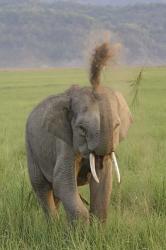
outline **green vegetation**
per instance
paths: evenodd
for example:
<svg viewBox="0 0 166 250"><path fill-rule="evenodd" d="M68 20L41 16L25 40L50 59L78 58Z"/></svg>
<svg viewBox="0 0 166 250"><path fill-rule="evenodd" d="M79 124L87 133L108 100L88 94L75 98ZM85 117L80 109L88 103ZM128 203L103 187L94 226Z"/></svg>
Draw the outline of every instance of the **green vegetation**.
<svg viewBox="0 0 166 250"><path fill-rule="evenodd" d="M108 6L98 6L82 5L74 3L62 2L49 3L31 0L27 1L20 0L4 1L0 0L0 4L0 67L39 67L66 65L80 65L88 48L90 43L95 41L98 33L100 38L103 30L107 30L111 32L111 39L122 43L124 47L123 52L125 60L130 64L166 64L166 35L165 28L166 4L153 4L133 6L116 7Z"/></svg>
<svg viewBox="0 0 166 250"><path fill-rule="evenodd" d="M80 226L75 230L70 228L67 224L63 208L60 209L60 219L48 225L31 189L27 172L24 142L24 130L26 118L34 106L47 95L60 92L67 88L72 84L77 83L83 85L88 83L87 75L82 69L58 69L42 71L0 71L0 78L0 246L0 250L17 249L25 249L29 250L36 249L66 249L70 250L101 249L125 250L129 249L164 250L166 234L166 172L165 168L166 156L166 131L165 126L166 100L165 96L166 88L165 82L166 76L166 68L145 68L142 81L139 87L138 104L133 108L134 122L126 141L121 144L118 149L119 162L122 178L122 182L119 188L115 177L114 181L108 221L106 226L102 228L96 222L92 227ZM131 103L133 95L132 90L129 86L137 77L139 69L116 68L104 73L103 82L122 91ZM83 187L80 192L88 199L88 187Z"/></svg>

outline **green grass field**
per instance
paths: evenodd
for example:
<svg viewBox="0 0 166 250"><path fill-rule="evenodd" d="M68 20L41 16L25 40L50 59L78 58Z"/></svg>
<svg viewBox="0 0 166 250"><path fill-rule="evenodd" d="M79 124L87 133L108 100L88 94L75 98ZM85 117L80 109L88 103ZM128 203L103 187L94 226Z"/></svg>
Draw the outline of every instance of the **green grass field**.
<svg viewBox="0 0 166 250"><path fill-rule="evenodd" d="M24 141L24 131L26 119L29 113L38 102L50 94L61 92L73 84L88 85L87 73L79 69L53 69L40 71L36 70L30 71L0 71L0 249L9 250L25 249L29 250L36 249L64 249L77 250L104 249L123 250L130 249L155 250L166 249L166 136L166 68L146 68L143 73L143 79L140 86L138 99L136 105L131 106L133 94L130 84L137 76L140 69L116 68L103 74L103 82L123 92L128 101L134 116L134 123L126 140L118 147L118 156L122 179L120 187L116 182L116 177L114 179L108 222L103 228L96 222L91 227L78 225L77 229L69 228L63 209L60 209L60 219L49 224L45 220L41 209L38 205L35 197L32 192L28 177ZM88 187L80 189L84 196L88 199Z"/></svg>

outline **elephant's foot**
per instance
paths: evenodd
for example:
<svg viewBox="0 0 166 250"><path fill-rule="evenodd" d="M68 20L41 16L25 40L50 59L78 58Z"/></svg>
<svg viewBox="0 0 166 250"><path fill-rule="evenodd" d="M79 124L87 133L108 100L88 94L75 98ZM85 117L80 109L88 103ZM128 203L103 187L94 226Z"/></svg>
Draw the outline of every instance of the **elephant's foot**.
<svg viewBox="0 0 166 250"><path fill-rule="evenodd" d="M62 193L59 195L58 196L62 203L66 212L67 216L69 220L69 221L73 222L78 221L80 220L86 222L84 223L89 223L89 213L88 209L84 206L83 201L82 201L78 192L71 193L69 190L66 190L66 193L63 189L63 195Z"/></svg>
<svg viewBox="0 0 166 250"><path fill-rule="evenodd" d="M73 202L71 199L70 204L65 204L64 202L64 206L68 217L71 222L80 220L86 222L84 223L89 223L89 213L88 209L84 206L82 201L79 196L78 197L73 200Z"/></svg>

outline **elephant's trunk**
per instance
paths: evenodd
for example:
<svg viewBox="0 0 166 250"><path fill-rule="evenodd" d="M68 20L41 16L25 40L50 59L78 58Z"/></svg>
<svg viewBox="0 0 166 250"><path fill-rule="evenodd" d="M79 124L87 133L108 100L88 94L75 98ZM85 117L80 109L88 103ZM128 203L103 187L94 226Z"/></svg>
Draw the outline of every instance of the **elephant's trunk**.
<svg viewBox="0 0 166 250"><path fill-rule="evenodd" d="M98 90L94 92L95 95L99 102L100 121L100 125L99 142L93 153L91 153L89 157L90 163L91 172L94 179L98 184L99 180L95 170L98 168L103 168L103 160L105 155L108 155L112 153L113 149L113 128L111 107L107 96L106 93L104 93L102 88L98 88Z"/></svg>
<svg viewBox="0 0 166 250"><path fill-rule="evenodd" d="M105 222L107 215L110 198L111 191L112 187L112 172L111 161L109 161L110 156L106 156L102 158L102 162L103 166L102 168L96 168L97 176L99 177L100 183L98 184L92 177L90 180L90 213L96 217L97 217L103 222Z"/></svg>
<svg viewBox="0 0 166 250"><path fill-rule="evenodd" d="M112 112L109 100L109 98L103 89L101 88L96 94L96 95L99 100L99 104L100 120L100 130L99 143L96 149L95 150L95 154L98 155L102 156L110 154L113 150L113 129Z"/></svg>

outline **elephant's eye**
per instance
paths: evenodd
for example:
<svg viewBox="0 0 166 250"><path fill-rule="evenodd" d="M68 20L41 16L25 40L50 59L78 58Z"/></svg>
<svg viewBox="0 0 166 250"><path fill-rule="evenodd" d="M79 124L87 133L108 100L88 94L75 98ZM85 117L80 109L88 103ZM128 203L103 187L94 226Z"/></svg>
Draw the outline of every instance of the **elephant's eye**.
<svg viewBox="0 0 166 250"><path fill-rule="evenodd" d="M79 126L79 132L82 137L85 137L86 135L86 131L84 127L83 126Z"/></svg>

